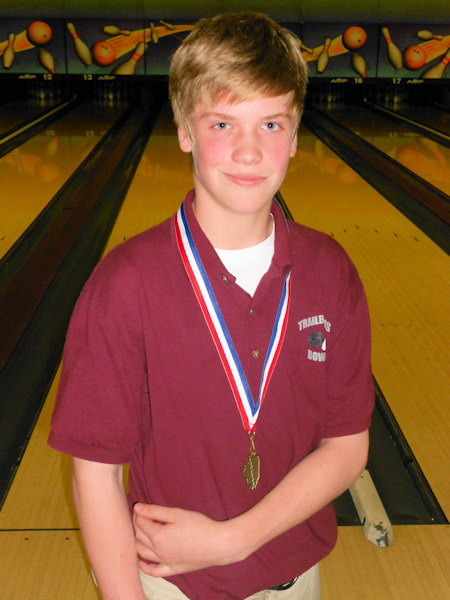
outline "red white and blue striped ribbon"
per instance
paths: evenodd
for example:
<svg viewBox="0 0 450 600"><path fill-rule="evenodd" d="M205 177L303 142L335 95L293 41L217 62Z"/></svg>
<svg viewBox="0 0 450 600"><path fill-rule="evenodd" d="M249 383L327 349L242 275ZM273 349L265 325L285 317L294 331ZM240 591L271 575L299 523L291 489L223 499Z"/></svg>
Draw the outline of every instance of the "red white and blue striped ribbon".
<svg viewBox="0 0 450 600"><path fill-rule="evenodd" d="M255 404L243 369L210 282L199 255L189 228L183 203L177 213L175 220L175 229L178 246L185 267L226 373L246 431L250 432L254 430L267 389L282 347L287 325L289 311L291 287L290 282L290 272L286 276L268 349L264 363L258 399Z"/></svg>

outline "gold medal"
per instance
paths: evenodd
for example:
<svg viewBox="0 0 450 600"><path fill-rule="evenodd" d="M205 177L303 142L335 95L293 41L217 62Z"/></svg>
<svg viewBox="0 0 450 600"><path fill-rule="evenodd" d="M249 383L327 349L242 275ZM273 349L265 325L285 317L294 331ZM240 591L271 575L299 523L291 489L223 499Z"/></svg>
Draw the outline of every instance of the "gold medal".
<svg viewBox="0 0 450 600"><path fill-rule="evenodd" d="M196 249L194 238L190 230L184 203L177 212L175 223L175 233L182 260L219 354L220 359L227 375L244 428L250 435L250 452L243 470L243 476L250 490L255 490L260 478L260 457L255 453L254 440L254 430L265 395L283 343L287 328L291 292L290 273L286 274L275 319L263 369L258 397L255 403L243 368L201 259Z"/></svg>
<svg viewBox="0 0 450 600"><path fill-rule="evenodd" d="M250 443L251 441L250 453L246 461L245 466L243 470L243 476L245 479L250 490L254 490L259 482L260 476L260 460L259 456L255 453L254 438L255 433L250 433Z"/></svg>

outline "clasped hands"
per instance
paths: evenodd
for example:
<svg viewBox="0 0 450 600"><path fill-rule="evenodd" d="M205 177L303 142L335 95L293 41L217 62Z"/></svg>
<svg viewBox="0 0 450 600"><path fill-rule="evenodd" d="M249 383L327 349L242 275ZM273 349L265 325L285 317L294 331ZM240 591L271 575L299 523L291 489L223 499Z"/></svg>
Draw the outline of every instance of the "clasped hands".
<svg viewBox="0 0 450 600"><path fill-rule="evenodd" d="M133 525L134 523L137 553L144 559L155 564L147 564L140 560L139 567L143 572L155 577L165 577L197 570L217 565L224 565L239 561L246 557L245 542L235 519L224 521L215 521L200 513L181 509L139 503L134 506Z"/></svg>

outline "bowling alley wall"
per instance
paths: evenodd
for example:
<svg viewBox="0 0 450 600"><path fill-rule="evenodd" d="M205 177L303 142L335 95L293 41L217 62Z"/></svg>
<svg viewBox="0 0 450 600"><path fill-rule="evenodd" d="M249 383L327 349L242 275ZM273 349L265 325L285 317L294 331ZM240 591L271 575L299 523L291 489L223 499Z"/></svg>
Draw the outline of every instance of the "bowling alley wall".
<svg viewBox="0 0 450 600"><path fill-rule="evenodd" d="M111 81L123 77L143 78L167 74L170 57L199 18L225 11L258 9L272 16L297 35L313 81L330 83L355 84L381 79L393 83L420 85L447 83L450 75L450 11L448 0L390 0L367 0L363 2L352 0L255 1L208 1L100 0L49 0L43 3L32 0L2 0L0 8L0 85L4 86L8 78L35 81L71 79Z"/></svg>

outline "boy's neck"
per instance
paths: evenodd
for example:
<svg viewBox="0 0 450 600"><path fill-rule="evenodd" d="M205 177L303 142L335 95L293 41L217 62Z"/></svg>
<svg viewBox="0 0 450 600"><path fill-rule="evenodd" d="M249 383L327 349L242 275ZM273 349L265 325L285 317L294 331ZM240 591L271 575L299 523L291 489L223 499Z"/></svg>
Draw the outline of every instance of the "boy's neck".
<svg viewBox="0 0 450 600"><path fill-rule="evenodd" d="M270 213L271 207L271 202L263 210L256 213L248 214L238 214L233 212L208 205L204 205L194 199L193 204L193 211L202 230L215 249L231 250L247 248L254 246L262 242L268 238L272 232L273 226L273 218Z"/></svg>

